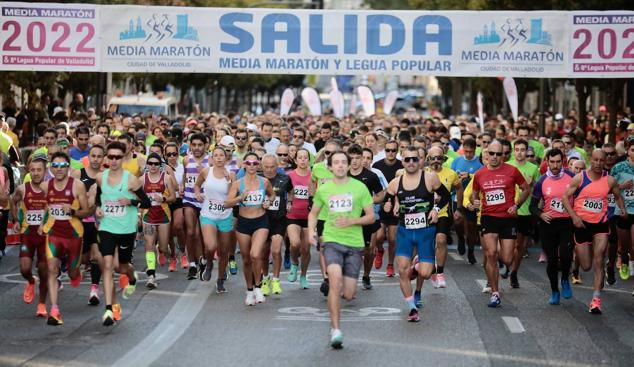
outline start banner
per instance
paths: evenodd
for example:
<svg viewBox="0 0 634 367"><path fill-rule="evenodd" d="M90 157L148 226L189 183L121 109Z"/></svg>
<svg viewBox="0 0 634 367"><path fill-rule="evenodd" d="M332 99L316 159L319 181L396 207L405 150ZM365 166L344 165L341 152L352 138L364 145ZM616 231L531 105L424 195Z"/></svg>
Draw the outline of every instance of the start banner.
<svg viewBox="0 0 634 367"><path fill-rule="evenodd" d="M171 72L357 75L370 74L404 74L446 76L543 77L631 77L634 70L634 12L604 12L594 11L572 12L548 11L522 12L492 11L381 11L253 9L128 6L3 2L1 16L2 70L62 70L128 72Z"/></svg>

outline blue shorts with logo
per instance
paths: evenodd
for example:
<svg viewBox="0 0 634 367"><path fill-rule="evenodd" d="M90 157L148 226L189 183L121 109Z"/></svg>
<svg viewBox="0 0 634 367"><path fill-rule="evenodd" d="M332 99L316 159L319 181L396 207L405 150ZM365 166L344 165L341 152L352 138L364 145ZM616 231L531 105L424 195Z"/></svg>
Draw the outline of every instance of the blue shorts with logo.
<svg viewBox="0 0 634 367"><path fill-rule="evenodd" d="M436 231L436 226L432 225L425 228L415 229L407 229L403 226L399 224L397 228L396 245L396 256L403 256L412 259L414 248L416 248L419 260L419 262L423 262L435 264L435 255L436 245L435 241Z"/></svg>

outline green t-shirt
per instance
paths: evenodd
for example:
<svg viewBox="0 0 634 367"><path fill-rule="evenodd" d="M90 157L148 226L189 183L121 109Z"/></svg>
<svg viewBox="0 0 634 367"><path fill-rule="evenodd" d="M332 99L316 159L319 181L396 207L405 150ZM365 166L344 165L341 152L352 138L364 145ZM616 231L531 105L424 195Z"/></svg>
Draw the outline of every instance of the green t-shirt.
<svg viewBox="0 0 634 367"><path fill-rule="evenodd" d="M532 147L535 152L537 158L542 159L543 159L545 151L545 148L543 144L536 140L529 140L528 142L530 147Z"/></svg>
<svg viewBox="0 0 634 367"><path fill-rule="evenodd" d="M530 162L526 161L524 165L520 166L516 160L512 160L507 163L517 168L522 174L529 185L533 185L540 179L539 167L534 164ZM530 200L530 196L520 207L517 212L519 216L527 216L531 215L529 210ZM519 190L515 192L517 192L519 196Z"/></svg>
<svg viewBox="0 0 634 367"><path fill-rule="evenodd" d="M373 200L367 187L361 182L357 180L348 178L348 182L344 184L336 184L332 181L323 184L319 186L314 196L313 204L321 209L320 214L325 212L325 221L323 235L323 242L333 242L338 244L356 248L364 248L363 234L361 225L354 225L343 228L336 227L335 220L340 217L355 218L361 217L364 208L373 205Z"/></svg>

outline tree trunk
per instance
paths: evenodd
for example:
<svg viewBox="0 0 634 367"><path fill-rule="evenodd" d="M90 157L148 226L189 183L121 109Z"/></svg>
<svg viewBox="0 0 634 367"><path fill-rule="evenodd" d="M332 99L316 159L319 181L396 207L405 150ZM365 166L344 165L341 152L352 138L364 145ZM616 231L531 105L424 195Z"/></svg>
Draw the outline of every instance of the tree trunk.
<svg viewBox="0 0 634 367"><path fill-rule="evenodd" d="M586 88L587 84L586 79L575 79L575 87L577 94L579 109L578 113L579 121L579 125L581 129L585 130L589 121L587 121L587 112L586 108L587 108L586 104L587 98L589 94Z"/></svg>
<svg viewBox="0 0 634 367"><path fill-rule="evenodd" d="M452 90L452 115L459 116L462 112L462 78L451 78Z"/></svg>
<svg viewBox="0 0 634 367"><path fill-rule="evenodd" d="M619 110L619 102L622 98L624 82L624 79L612 79L611 81L609 90L607 91L608 101L609 127L609 142L616 144L616 130L617 122L616 115Z"/></svg>

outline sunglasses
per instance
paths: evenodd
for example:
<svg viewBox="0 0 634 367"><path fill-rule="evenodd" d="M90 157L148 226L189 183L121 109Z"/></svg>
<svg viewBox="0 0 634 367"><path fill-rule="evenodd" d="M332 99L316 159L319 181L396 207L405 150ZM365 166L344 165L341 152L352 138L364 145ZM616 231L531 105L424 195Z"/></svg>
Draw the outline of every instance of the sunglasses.
<svg viewBox="0 0 634 367"><path fill-rule="evenodd" d="M616 156L616 152L606 152L606 154L605 152L606 156Z"/></svg>
<svg viewBox="0 0 634 367"><path fill-rule="evenodd" d="M431 161L442 161L444 160L444 156L430 156L427 158Z"/></svg>
<svg viewBox="0 0 634 367"><path fill-rule="evenodd" d="M527 158L533 158L536 156L534 155L526 155Z"/></svg>
<svg viewBox="0 0 634 367"><path fill-rule="evenodd" d="M51 167L54 168L66 168L70 166L70 164L66 162L53 162L52 164L51 162Z"/></svg>
<svg viewBox="0 0 634 367"><path fill-rule="evenodd" d="M285 157L289 155L288 153L278 153L277 155L281 157Z"/></svg>
<svg viewBox="0 0 634 367"><path fill-rule="evenodd" d="M419 162L419 157L406 157L402 160L406 163L415 163Z"/></svg>
<svg viewBox="0 0 634 367"><path fill-rule="evenodd" d="M167 152L166 157L177 157L178 155L179 154L174 152L172 153L168 153Z"/></svg>
<svg viewBox="0 0 634 367"><path fill-rule="evenodd" d="M385 152L388 153L396 153L397 151L397 149L385 149Z"/></svg>
<svg viewBox="0 0 634 367"><path fill-rule="evenodd" d="M246 141L247 139L247 137L243 136L237 136L236 135L235 140Z"/></svg>
<svg viewBox="0 0 634 367"><path fill-rule="evenodd" d="M324 154L327 156L331 155L333 152L331 151L326 151L328 150L324 151Z"/></svg>
<svg viewBox="0 0 634 367"><path fill-rule="evenodd" d="M257 160L248 160L244 161L244 164L248 166L255 166L259 164L259 161Z"/></svg>
<svg viewBox="0 0 634 367"><path fill-rule="evenodd" d="M107 155L107 158L110 160L121 160L123 157L123 155Z"/></svg>
<svg viewBox="0 0 634 367"><path fill-rule="evenodd" d="M304 139L304 136L296 135L292 136L296 139Z"/></svg>
<svg viewBox="0 0 634 367"><path fill-rule="evenodd" d="M150 166L159 166L162 164L159 162L154 161L152 162L147 162L146 164Z"/></svg>
<svg viewBox="0 0 634 367"><path fill-rule="evenodd" d="M490 151L488 152L489 156L496 156L500 157L505 153L499 152L492 152Z"/></svg>

